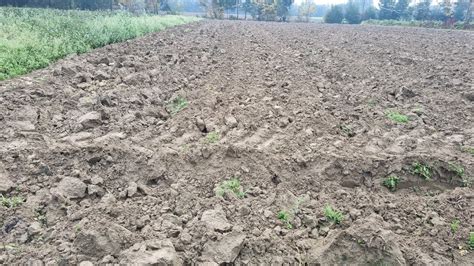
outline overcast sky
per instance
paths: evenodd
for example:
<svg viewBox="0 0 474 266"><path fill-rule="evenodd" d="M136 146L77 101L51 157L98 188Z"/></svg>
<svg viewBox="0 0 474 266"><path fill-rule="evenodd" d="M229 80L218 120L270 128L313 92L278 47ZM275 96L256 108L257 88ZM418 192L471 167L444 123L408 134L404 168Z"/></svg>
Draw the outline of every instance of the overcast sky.
<svg viewBox="0 0 474 266"><path fill-rule="evenodd" d="M319 4L338 4L345 3L348 1L346 0L313 0L314 3ZM304 0L295 0L295 3L299 4L300 3Z"/></svg>

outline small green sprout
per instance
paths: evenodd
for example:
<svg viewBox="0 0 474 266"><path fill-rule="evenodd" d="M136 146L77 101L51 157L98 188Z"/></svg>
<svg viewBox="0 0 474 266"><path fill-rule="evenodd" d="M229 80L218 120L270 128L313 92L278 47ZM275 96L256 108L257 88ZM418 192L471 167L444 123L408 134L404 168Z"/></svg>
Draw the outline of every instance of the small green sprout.
<svg viewBox="0 0 474 266"><path fill-rule="evenodd" d="M234 178L223 182L215 191L217 195L222 197L223 196L227 193L232 193L238 197L241 198L245 197L245 193L242 188L240 182L237 178Z"/></svg>
<svg viewBox="0 0 474 266"><path fill-rule="evenodd" d="M327 219L332 222L336 224L340 224L344 217L342 213L338 211L333 209L330 205L326 205L324 209L324 214Z"/></svg>
<svg viewBox="0 0 474 266"><path fill-rule="evenodd" d="M22 197L16 196L10 197L8 198L1 195L0 201L0 205L2 205L8 208L15 208L20 205L24 202L24 199Z"/></svg>
<svg viewBox="0 0 474 266"><path fill-rule="evenodd" d="M400 179L396 176L389 176L383 181L383 185L387 187L389 190L394 191L395 191L397 186L399 183Z"/></svg>
<svg viewBox="0 0 474 266"><path fill-rule="evenodd" d="M450 225L451 231L454 235L456 233L459 228L460 222L458 219L454 219L451 223Z"/></svg>
<svg viewBox="0 0 474 266"><path fill-rule="evenodd" d="M219 141L220 137L219 133L214 131L209 133L208 133L206 137L207 142L210 143L215 143Z"/></svg>
<svg viewBox="0 0 474 266"><path fill-rule="evenodd" d="M432 171L430 166L417 162L413 164L412 169L412 173L420 176L426 180L430 180L432 177Z"/></svg>
<svg viewBox="0 0 474 266"><path fill-rule="evenodd" d="M407 123L409 120L408 116L401 114L398 112L394 111L390 111L388 112L387 113L387 117L391 120L400 123Z"/></svg>
<svg viewBox="0 0 474 266"><path fill-rule="evenodd" d="M282 210L277 213L277 218L281 221L286 225L288 229L292 229L293 227L290 220L290 214L286 211Z"/></svg>

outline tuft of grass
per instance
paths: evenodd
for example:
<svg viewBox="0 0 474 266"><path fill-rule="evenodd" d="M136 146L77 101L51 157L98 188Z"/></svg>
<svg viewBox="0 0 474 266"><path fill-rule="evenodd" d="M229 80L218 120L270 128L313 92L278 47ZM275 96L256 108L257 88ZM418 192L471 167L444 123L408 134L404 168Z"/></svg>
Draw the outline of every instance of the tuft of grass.
<svg viewBox="0 0 474 266"><path fill-rule="evenodd" d="M465 171L463 166L462 165L458 165L454 163L449 163L448 169L456 174L458 177L463 178Z"/></svg>
<svg viewBox="0 0 474 266"><path fill-rule="evenodd" d="M450 226L451 232L454 234L458 231L460 223L461 222L457 219L455 219L451 222Z"/></svg>
<svg viewBox="0 0 474 266"><path fill-rule="evenodd" d="M288 229L292 229L293 227L293 225L291 223L290 213L286 211L282 210L277 213L277 218L285 224Z"/></svg>
<svg viewBox="0 0 474 266"><path fill-rule="evenodd" d="M465 187L471 187L472 185L472 178L470 177L463 177L462 180L462 186Z"/></svg>
<svg viewBox="0 0 474 266"><path fill-rule="evenodd" d="M354 137L356 135L354 131L351 126L345 125L341 125L340 128L344 134L348 136L349 137Z"/></svg>
<svg viewBox="0 0 474 266"><path fill-rule="evenodd" d="M17 196L9 197L4 197L2 194L0 200L0 205L2 205L8 208L15 208L22 204L24 201L25 200L21 197Z"/></svg>
<svg viewBox="0 0 474 266"><path fill-rule="evenodd" d="M218 132L214 131L209 133L208 133L206 137L206 141L209 143L215 143L219 141L220 140L220 136Z"/></svg>
<svg viewBox="0 0 474 266"><path fill-rule="evenodd" d="M468 153L474 156L474 147L462 146L461 147L461 151Z"/></svg>
<svg viewBox="0 0 474 266"><path fill-rule="evenodd" d="M426 180L430 180L432 177L432 172L431 167L425 164L419 162L415 162L412 166L412 173L420 176Z"/></svg>
<svg viewBox="0 0 474 266"><path fill-rule="evenodd" d="M166 28L198 20L198 18L179 16L154 16L148 15L138 16L125 12L63 10L53 9L31 8L0 7L0 80L6 79L25 74L37 69L46 67L51 63L71 54L81 54L96 48L142 36L148 33L160 31Z"/></svg>
<svg viewBox="0 0 474 266"><path fill-rule="evenodd" d="M400 179L396 176L389 176L383 181L383 185L389 189L389 190L394 191L395 191L397 186L399 183Z"/></svg>
<svg viewBox="0 0 474 266"><path fill-rule="evenodd" d="M408 116L402 114L396 111L390 111L388 112L387 113L387 117L391 120L395 122L402 123L407 123L409 121Z"/></svg>
<svg viewBox="0 0 474 266"><path fill-rule="evenodd" d="M344 217L342 213L334 209L329 205L326 205L324 208L324 214L327 219L332 222L336 224L340 224Z"/></svg>
<svg viewBox="0 0 474 266"><path fill-rule="evenodd" d="M474 232L470 232L468 243L469 247L469 249L474 250Z"/></svg>
<svg viewBox="0 0 474 266"><path fill-rule="evenodd" d="M176 114L184 109L188 106L188 103L186 99L180 96L179 96L174 99L168 104L168 108L171 114Z"/></svg>
<svg viewBox="0 0 474 266"><path fill-rule="evenodd" d="M241 198L245 197L245 193L242 188L240 182L237 178L232 178L234 179L227 180L217 187L216 191L216 195L223 197L226 193L231 193L235 195L239 198Z"/></svg>

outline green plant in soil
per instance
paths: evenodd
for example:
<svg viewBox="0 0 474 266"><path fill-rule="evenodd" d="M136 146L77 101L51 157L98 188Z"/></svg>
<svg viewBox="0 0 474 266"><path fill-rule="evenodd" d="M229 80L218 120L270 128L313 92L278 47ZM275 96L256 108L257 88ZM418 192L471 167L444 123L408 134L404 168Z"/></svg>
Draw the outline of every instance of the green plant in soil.
<svg viewBox="0 0 474 266"><path fill-rule="evenodd" d="M179 96L174 99L168 104L168 108L172 115L176 114L187 107L188 105L188 104L187 100Z"/></svg>
<svg viewBox="0 0 474 266"><path fill-rule="evenodd" d="M288 229L292 229L293 227L290 220L290 213L286 211L282 210L277 213L277 218L285 224Z"/></svg>
<svg viewBox="0 0 474 266"><path fill-rule="evenodd" d="M462 146L461 147L461 151L466 152L474 156L474 147Z"/></svg>
<svg viewBox="0 0 474 266"><path fill-rule="evenodd" d="M232 178L234 179L227 180L217 187L216 191L216 195L223 197L226 193L231 193L235 195L240 198L241 198L245 197L245 193L242 188L240 182L237 178Z"/></svg>
<svg viewBox="0 0 474 266"><path fill-rule="evenodd" d="M465 187L471 187L472 185L472 177L463 177L462 180L462 186Z"/></svg>
<svg viewBox="0 0 474 266"><path fill-rule="evenodd" d="M425 164L419 162L415 162L412 166L412 173L418 175L426 180L430 180L432 177L432 172L431 167Z"/></svg>
<svg viewBox="0 0 474 266"><path fill-rule="evenodd" d="M395 191L397 186L399 183L400 179L396 176L389 176L383 181L383 185L389 189L389 190L394 191Z"/></svg>
<svg viewBox="0 0 474 266"><path fill-rule="evenodd" d="M454 234L458 231L460 223L461 222L457 219L455 219L451 222L450 226L451 232Z"/></svg>
<svg viewBox="0 0 474 266"><path fill-rule="evenodd" d="M326 205L324 208L324 214L327 219L332 222L336 224L340 224L344 217L342 213L334 209L329 205Z"/></svg>
<svg viewBox="0 0 474 266"><path fill-rule="evenodd" d="M458 177L463 178L465 171L463 166L462 165L458 165L454 163L449 163L448 169L456 174Z"/></svg>
<svg viewBox="0 0 474 266"><path fill-rule="evenodd" d="M470 232L468 244L470 249L473 250L474 250L474 232Z"/></svg>
<svg viewBox="0 0 474 266"><path fill-rule="evenodd" d="M391 120L400 123L407 123L409 120L408 116L402 114L396 111L391 111L387 112L387 117Z"/></svg>
<svg viewBox="0 0 474 266"><path fill-rule="evenodd" d="M356 135L353 129L352 128L352 127L345 125L341 125L340 128L344 134L348 136L348 137L352 137Z"/></svg>
<svg viewBox="0 0 474 266"><path fill-rule="evenodd" d="M208 133L206 137L206 141L209 143L215 143L219 141L220 140L220 136L218 132L213 131L213 132Z"/></svg>
<svg viewBox="0 0 474 266"><path fill-rule="evenodd" d="M2 205L8 208L15 208L22 204L24 201L25 200L21 197L17 196L9 197L4 197L2 194L0 200L0 205Z"/></svg>

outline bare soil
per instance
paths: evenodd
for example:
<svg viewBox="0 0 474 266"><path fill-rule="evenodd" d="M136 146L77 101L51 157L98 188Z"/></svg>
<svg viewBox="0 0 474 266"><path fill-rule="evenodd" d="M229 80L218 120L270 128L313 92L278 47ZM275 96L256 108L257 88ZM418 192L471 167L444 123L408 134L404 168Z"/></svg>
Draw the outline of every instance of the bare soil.
<svg viewBox="0 0 474 266"><path fill-rule="evenodd" d="M474 192L468 183L474 172L473 148L474 144L474 36L473 32L394 27L269 23L222 21L204 21L95 50L91 53L67 58L48 68L22 77L0 83L0 191L7 198L19 195L25 202L15 207L0 206L0 263L74 264L109 263L177 264L263 264L304 263L328 265L442 265L472 265L474 254L468 247L469 232L473 231ZM327 204L343 213L343 221L338 224L325 217L323 210ZM430 166L430 178L426 180L412 171L414 162ZM390 175L398 175L400 182L392 192L381 183ZM388 113L396 111L407 116L409 122L401 123L389 119ZM235 193L222 187L225 180L240 179L240 188L235 186ZM278 220L279 211L286 211L287 221ZM459 228L452 230L451 223L459 220Z"/></svg>

